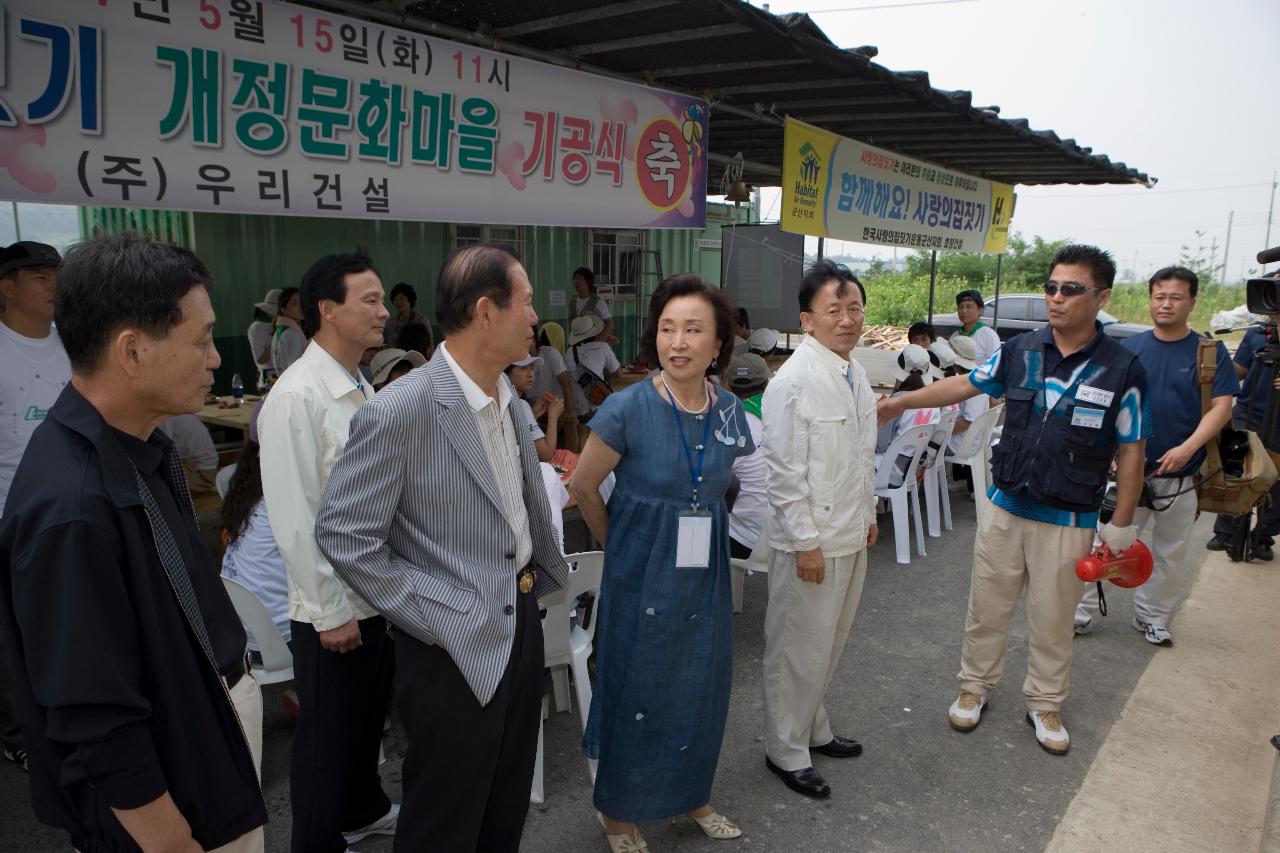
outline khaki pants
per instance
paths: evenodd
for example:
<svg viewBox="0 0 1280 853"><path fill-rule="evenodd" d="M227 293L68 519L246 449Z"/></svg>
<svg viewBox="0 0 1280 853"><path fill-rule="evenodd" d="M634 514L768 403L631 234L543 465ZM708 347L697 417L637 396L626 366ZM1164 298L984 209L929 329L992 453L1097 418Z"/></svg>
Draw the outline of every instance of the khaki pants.
<svg viewBox="0 0 1280 853"><path fill-rule="evenodd" d="M769 600L765 622L766 644L763 663L764 675L765 745L767 757L783 770L792 771L813 766L808 747L826 744L834 738L823 698L848 637L861 596L868 561L865 548L854 554L825 560L824 579L820 585L798 579L795 553L772 550L769 569Z"/></svg>
<svg viewBox="0 0 1280 853"><path fill-rule="evenodd" d="M258 684L250 673L241 678L230 692L232 700L249 743L259 780L261 776L263 721L262 695ZM258 827L227 844L215 849L212 853L265 853L264 827Z"/></svg>
<svg viewBox="0 0 1280 853"><path fill-rule="evenodd" d="M1074 631L1074 611L1085 586L1075 575L1075 565L1091 548L1095 529L1068 527L1023 519L993 505L980 524L975 542L974 559L959 678L961 689L986 697L997 684L1003 672L1009 623L1023 588L1027 590L1026 609L1029 635L1028 670L1023 689L1029 711L1058 711L1068 693Z"/></svg>

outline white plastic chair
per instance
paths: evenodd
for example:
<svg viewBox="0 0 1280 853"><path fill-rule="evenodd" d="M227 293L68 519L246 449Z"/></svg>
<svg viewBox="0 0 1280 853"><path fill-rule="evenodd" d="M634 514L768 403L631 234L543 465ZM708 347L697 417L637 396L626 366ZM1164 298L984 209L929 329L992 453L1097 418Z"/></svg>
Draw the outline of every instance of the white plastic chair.
<svg viewBox="0 0 1280 853"><path fill-rule="evenodd" d="M928 535L935 538L940 537L942 526L947 530L953 530L950 510L945 469L945 452L949 444L955 424L960 414L958 408L941 414L939 421L934 425L934 429L924 461L924 476L923 483L928 521ZM940 482L942 494L940 499L939 492ZM939 521L941 508L941 527Z"/></svg>
<svg viewBox="0 0 1280 853"><path fill-rule="evenodd" d="M231 578L223 577L222 580L237 613L245 627L253 636L262 658L262 664L253 663L252 673L259 684L271 684L294 680L292 652L263 604L249 589Z"/></svg>
<svg viewBox="0 0 1280 853"><path fill-rule="evenodd" d="M566 587L541 599L539 603L547 611L543 623L544 649L544 665L552 670L553 684L571 672L583 731L585 731L591 703L592 690L587 664L593 648L598 612L604 553L599 550L565 556L571 567ZM538 748L530 801L537 803L543 802L543 769L544 763L542 725L540 721ZM588 620L575 624L571 621L570 612L580 595L590 593L595 597ZM568 710L567 684L564 685L563 705L560 696L560 686L556 687L558 710ZM589 774L594 783L596 773L596 762L589 759Z"/></svg>
<svg viewBox="0 0 1280 853"><path fill-rule="evenodd" d="M731 582L731 591L734 614L743 612L743 588L745 576L756 572L768 573L768 563L753 562L749 559L730 558Z"/></svg>
<svg viewBox="0 0 1280 853"><path fill-rule="evenodd" d="M227 494L236 469L237 465L233 463L218 470L215 476L215 485L220 497L225 500Z"/></svg>
<svg viewBox="0 0 1280 853"><path fill-rule="evenodd" d="M905 564L910 563L909 519L909 507L914 510L914 521L918 555L927 556L925 545L918 489L917 476L918 469L935 426L931 425L911 428L894 440L884 454L876 473L875 486L875 496L889 501L892 510L897 563ZM895 487L890 485L892 475L898 471L896 461L899 456L910 456L911 461L903 475L902 485Z"/></svg>
<svg viewBox="0 0 1280 853"><path fill-rule="evenodd" d="M992 435L1004 409L1003 404L990 408L973 421L967 430L961 434L961 440L955 455L945 458L948 463L966 465L970 468L973 480L975 505L979 521L988 503L987 492L988 473ZM945 474L942 478L941 486L946 515L949 520L949 493Z"/></svg>

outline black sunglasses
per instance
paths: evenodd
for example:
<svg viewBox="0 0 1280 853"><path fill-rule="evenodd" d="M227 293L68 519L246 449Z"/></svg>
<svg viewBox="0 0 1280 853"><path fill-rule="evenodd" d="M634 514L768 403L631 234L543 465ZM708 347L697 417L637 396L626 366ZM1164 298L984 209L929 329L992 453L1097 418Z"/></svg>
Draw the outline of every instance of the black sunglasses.
<svg viewBox="0 0 1280 853"><path fill-rule="evenodd" d="M1090 291L1098 291L1102 288L1091 287L1075 282L1070 282L1060 285L1053 282L1049 282L1044 285L1044 290L1045 294L1051 297L1056 295L1060 290L1065 297L1074 297Z"/></svg>

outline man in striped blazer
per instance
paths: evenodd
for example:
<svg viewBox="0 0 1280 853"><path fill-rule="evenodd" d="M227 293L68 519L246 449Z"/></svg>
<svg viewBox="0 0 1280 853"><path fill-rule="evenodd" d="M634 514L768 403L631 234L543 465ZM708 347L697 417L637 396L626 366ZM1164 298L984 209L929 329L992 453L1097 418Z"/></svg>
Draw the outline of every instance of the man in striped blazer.
<svg viewBox="0 0 1280 853"><path fill-rule="evenodd" d="M517 851L529 800L541 708L543 644L537 597L561 588L568 580L527 421L528 407L512 406L514 391L502 370L528 353L536 320L528 275L515 258L498 248L477 245L459 249L446 259L437 282L436 315L446 337L431 361L380 392L354 415L345 452L331 473L316 524L317 541L340 575L394 625L397 663L396 691L410 743L403 767L404 794L395 847L399 851Z"/></svg>

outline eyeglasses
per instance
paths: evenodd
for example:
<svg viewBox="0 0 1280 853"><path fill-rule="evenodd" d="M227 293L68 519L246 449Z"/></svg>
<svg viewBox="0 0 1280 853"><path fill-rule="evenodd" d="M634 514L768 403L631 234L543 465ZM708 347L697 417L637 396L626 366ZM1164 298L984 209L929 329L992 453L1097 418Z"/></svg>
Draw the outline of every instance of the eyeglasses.
<svg viewBox="0 0 1280 853"><path fill-rule="evenodd" d="M1054 282L1047 282L1044 286L1044 290L1045 294L1051 297L1057 295L1060 290L1064 296L1069 298L1077 296L1090 291L1096 292L1102 288L1091 287L1075 282L1068 282L1060 285Z"/></svg>
<svg viewBox="0 0 1280 853"><path fill-rule="evenodd" d="M846 316L851 320L856 321L864 316L865 310L864 306L854 305L844 310L837 308L833 308L818 315L831 322L838 322L842 317Z"/></svg>

